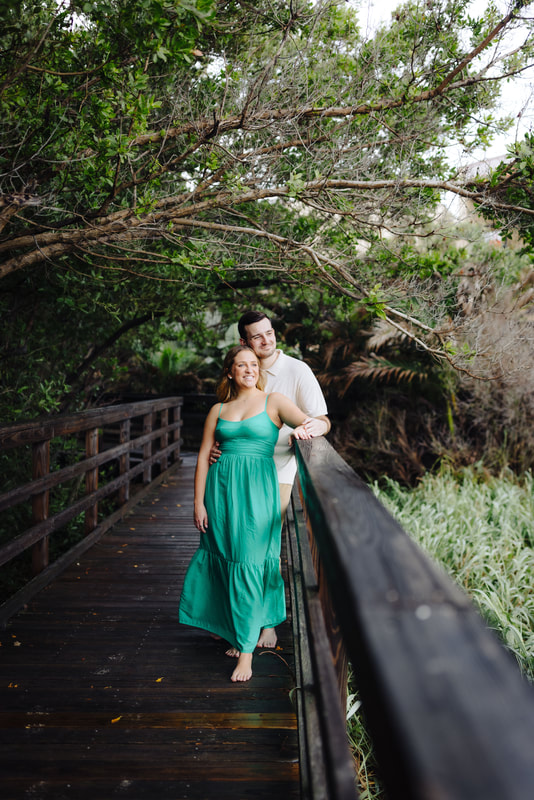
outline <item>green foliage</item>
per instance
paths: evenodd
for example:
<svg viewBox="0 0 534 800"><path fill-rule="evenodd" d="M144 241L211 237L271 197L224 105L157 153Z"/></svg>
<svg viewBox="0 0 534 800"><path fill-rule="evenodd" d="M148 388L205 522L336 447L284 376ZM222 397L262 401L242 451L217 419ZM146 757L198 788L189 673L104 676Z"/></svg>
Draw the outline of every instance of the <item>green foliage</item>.
<svg viewBox="0 0 534 800"><path fill-rule="evenodd" d="M457 474L444 470L438 475L426 475L415 489L408 490L392 480L372 485L373 492L396 518L406 531L469 595L489 626L496 632L504 646L512 653L522 671L530 681L534 681L534 539L532 531L532 517L534 509L533 476L527 472L520 481L507 474L491 479L480 464L473 469L466 469ZM354 756L361 796L374 800L381 800L385 797L372 740L369 734L352 674L350 674L347 710L347 730Z"/></svg>
<svg viewBox="0 0 534 800"><path fill-rule="evenodd" d="M361 800L385 800L384 788L379 776L379 767L377 763L373 744L363 714L359 693L355 687L353 674L349 664L347 707L347 733L354 760L357 779L358 795Z"/></svg>
<svg viewBox="0 0 534 800"><path fill-rule="evenodd" d="M382 500L409 534L467 591L491 628L496 630L506 648L514 654L522 670L530 680L534 680L534 539L532 531L534 500L532 473L527 473L519 480L508 473L492 479L480 464L455 475L445 469L438 475L425 475L415 490L407 491L394 481L388 481L380 488L374 484L375 494Z"/></svg>
<svg viewBox="0 0 534 800"><path fill-rule="evenodd" d="M493 7L481 19L469 18L467 0L440 0L421 9L408 1L373 35L366 39L353 9L341 2L216 2L212 0L92 0L68 4L19 2L2 5L0 33L0 193L18 201L0 205L0 312L2 316L0 411L4 420L83 407L131 387L159 391L162 374L153 370L153 356L184 329L201 351L211 348L209 314L216 307L224 319L235 316L278 282L298 299L299 291L323 293L339 317L389 318L391 305L425 323L429 338L440 314L454 313L454 289L440 294L439 283L455 274L457 263L452 255L420 255L416 236L427 235L441 191L431 183L449 176L445 155L448 143L476 144L496 103L498 80L480 83L481 66L466 57L498 20ZM525 44L506 68L520 70L530 54ZM427 373L399 360L397 377ZM324 325L317 346L332 333ZM393 372L397 361L382 353ZM395 231L389 242L383 230Z"/></svg>
<svg viewBox="0 0 534 800"><path fill-rule="evenodd" d="M492 196L503 206L492 205L482 205L479 210L483 216L499 224L501 233L504 239L509 240L518 235L528 247L527 252L531 252L534 244L534 195L532 189L534 178L534 135L528 132L522 141L515 144L509 149L508 156L493 173L491 177Z"/></svg>

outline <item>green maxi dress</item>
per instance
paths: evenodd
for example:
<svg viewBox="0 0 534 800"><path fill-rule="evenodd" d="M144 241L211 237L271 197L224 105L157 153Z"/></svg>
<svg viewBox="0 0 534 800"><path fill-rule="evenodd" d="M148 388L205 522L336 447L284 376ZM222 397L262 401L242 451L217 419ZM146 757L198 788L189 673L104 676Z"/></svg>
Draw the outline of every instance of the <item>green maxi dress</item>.
<svg viewBox="0 0 534 800"><path fill-rule="evenodd" d="M179 615L180 622L207 630L222 637L241 652L253 652L262 628L276 626L286 619L284 586L280 571L281 522L279 488L273 454L279 431L265 410L254 416L238 422L218 419L215 435L223 455L208 470L204 500L208 517L207 531L201 534L200 545L188 567L180 602Z"/></svg>

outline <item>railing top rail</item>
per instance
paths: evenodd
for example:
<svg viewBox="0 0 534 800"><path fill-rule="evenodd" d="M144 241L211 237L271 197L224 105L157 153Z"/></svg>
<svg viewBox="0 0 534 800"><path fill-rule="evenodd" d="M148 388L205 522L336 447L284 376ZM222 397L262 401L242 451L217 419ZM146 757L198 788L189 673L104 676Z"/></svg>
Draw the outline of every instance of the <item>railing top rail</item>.
<svg viewBox="0 0 534 800"><path fill-rule="evenodd" d="M296 442L299 475L308 514L330 592L356 676L390 798L476 800L526 800L532 796L534 777L532 742L534 738L534 692L492 632L485 625L467 596L432 563L325 439Z"/></svg>
<svg viewBox="0 0 534 800"><path fill-rule="evenodd" d="M130 419L144 414L182 405L183 397L169 397L124 404L107 406L90 409L72 414L50 417L9 425L0 426L0 450L50 439L55 437L84 431L94 426L99 427L103 425Z"/></svg>

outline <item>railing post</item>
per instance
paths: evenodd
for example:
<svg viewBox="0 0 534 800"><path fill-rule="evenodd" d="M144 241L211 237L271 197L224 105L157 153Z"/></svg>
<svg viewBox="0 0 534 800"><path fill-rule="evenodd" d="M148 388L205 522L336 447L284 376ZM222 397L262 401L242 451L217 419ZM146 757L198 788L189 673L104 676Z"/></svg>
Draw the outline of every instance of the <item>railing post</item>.
<svg viewBox="0 0 534 800"><path fill-rule="evenodd" d="M161 410L160 415L160 426L162 429L168 426L169 414L168 408ZM169 438L167 430L161 434L160 439L160 450L167 448ZM160 466L161 472L167 469L168 465L168 459L167 455L161 457Z"/></svg>
<svg viewBox="0 0 534 800"><path fill-rule="evenodd" d="M43 477L49 473L50 463L50 440L43 441L34 443L32 447L32 476L33 480ZM33 545L32 552L32 571L35 576L49 565L49 544L48 535ZM48 519L49 509L49 491L47 490L32 497L32 517L34 525Z"/></svg>
<svg viewBox="0 0 534 800"><path fill-rule="evenodd" d="M94 428L86 431L86 459L98 454L98 428ZM85 513L85 519L84 531L87 535L96 528L98 520L98 504L94 503ZM98 489L98 468L94 468L87 471L85 475L86 494L90 495Z"/></svg>
<svg viewBox="0 0 534 800"><path fill-rule="evenodd" d="M181 418L181 406L178 405L173 407L173 413L172 417L173 423L179 422ZM179 441L181 435L181 431L179 427L173 431L173 443ZM172 458L173 462L179 461L180 456L179 455L179 450L178 448L173 451Z"/></svg>
<svg viewBox="0 0 534 800"><path fill-rule="evenodd" d="M143 416L143 434L148 434L152 432L153 428L153 411ZM143 445L143 459L145 460L149 459L152 454L152 440ZM146 484L150 483L152 479L152 466L148 465L143 472L143 483Z"/></svg>
<svg viewBox="0 0 534 800"><path fill-rule="evenodd" d="M127 419L120 423L119 440L119 444L125 444L130 441L131 431L131 420ZM127 473L130 468L130 452L128 451L119 457L119 472L121 476ZM130 481L129 481L119 488L118 498L119 506L123 505L129 500L130 492Z"/></svg>

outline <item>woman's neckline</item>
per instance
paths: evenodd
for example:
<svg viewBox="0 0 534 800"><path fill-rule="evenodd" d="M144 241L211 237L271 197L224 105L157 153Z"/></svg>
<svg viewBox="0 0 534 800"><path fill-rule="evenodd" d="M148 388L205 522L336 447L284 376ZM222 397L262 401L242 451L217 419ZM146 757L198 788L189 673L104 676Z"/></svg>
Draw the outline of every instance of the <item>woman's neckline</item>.
<svg viewBox="0 0 534 800"><path fill-rule="evenodd" d="M236 423L247 421L261 415L261 414L266 413L267 413L266 409L263 409L263 410L259 412L248 417L244 418L240 420L229 420L219 416L218 420L222 421Z"/></svg>

